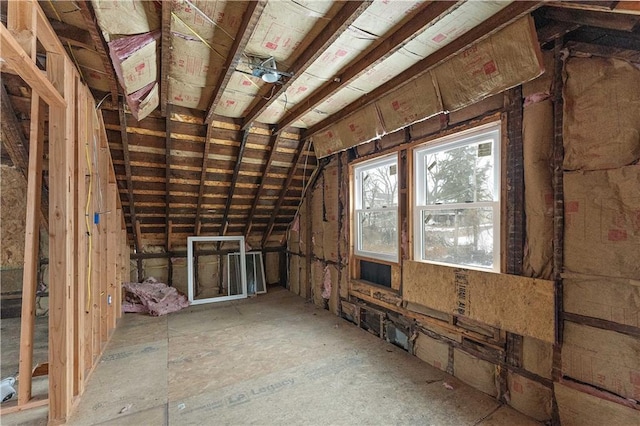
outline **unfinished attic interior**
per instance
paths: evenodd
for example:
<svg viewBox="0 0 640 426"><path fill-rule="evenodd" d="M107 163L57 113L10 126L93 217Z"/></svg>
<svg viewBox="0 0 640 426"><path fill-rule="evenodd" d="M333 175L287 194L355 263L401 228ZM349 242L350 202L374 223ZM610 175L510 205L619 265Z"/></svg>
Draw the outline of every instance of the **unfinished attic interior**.
<svg viewBox="0 0 640 426"><path fill-rule="evenodd" d="M1 138L1 357L1 424L245 424L640 425L640 3L631 1L502 1L316 0L26 1L0 1Z"/></svg>

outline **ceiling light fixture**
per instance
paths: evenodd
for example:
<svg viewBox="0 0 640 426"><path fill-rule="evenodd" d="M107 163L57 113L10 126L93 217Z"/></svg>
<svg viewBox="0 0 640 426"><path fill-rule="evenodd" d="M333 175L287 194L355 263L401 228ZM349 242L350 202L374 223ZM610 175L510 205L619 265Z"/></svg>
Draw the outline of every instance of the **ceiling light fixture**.
<svg viewBox="0 0 640 426"><path fill-rule="evenodd" d="M276 83L280 81L282 77L286 77L290 78L294 74L278 70L274 57L262 58L251 56L247 56L248 61L248 65L251 70L250 75L260 78L267 83ZM244 71L236 70L242 72Z"/></svg>

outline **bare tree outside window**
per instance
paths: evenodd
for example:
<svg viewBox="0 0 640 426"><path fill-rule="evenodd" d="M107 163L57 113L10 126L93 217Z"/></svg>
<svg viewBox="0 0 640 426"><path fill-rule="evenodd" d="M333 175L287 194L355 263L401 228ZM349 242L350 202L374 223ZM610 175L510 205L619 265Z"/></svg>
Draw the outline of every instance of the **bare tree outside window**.
<svg viewBox="0 0 640 426"><path fill-rule="evenodd" d="M366 256L376 257L376 254L386 258L397 258L398 246L398 232L397 219L398 191L397 160L394 156L375 160L371 164L365 163L357 166L355 170L357 189L356 199L357 237L357 251Z"/></svg>

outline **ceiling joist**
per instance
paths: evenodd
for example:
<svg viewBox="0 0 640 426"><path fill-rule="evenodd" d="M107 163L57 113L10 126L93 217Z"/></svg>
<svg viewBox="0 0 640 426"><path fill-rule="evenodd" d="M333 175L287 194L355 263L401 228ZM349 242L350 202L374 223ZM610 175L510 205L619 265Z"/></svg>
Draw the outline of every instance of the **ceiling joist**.
<svg viewBox="0 0 640 426"><path fill-rule="evenodd" d="M287 127L328 98L349 84L361 75L389 57L408 42L419 35L440 18L458 6L461 2L455 1L437 1L431 3L422 10L418 11L412 18L396 31L348 66L334 79L326 83L307 98L291 109L289 113L278 123L281 128Z"/></svg>
<svg viewBox="0 0 640 426"><path fill-rule="evenodd" d="M267 1L265 0L259 0L257 1L250 1L246 11L243 16L242 22L237 33L232 45L231 50L226 59L224 66L224 72L217 82L212 95L212 100L205 119L205 123L210 123L213 119L216 107L220 100L243 54L247 44L261 16Z"/></svg>
<svg viewBox="0 0 640 426"><path fill-rule="evenodd" d="M520 1L512 3L486 20L480 25L473 28L449 44L438 50L426 58L413 65L395 77L345 107L340 111L308 129L307 134L312 135L345 118L359 109L371 104L404 84L417 78L437 65L469 47L493 34L506 26L539 7L542 2L536 1Z"/></svg>
<svg viewBox="0 0 640 426"><path fill-rule="evenodd" d="M268 97L259 97L259 101L251 107L249 112L244 119L242 130L248 129L255 120L281 95L286 92L295 80L295 76L299 76L307 68L325 52L338 38L370 5L372 0L367 1L347 1L337 15L326 25L321 32L296 60L292 66L287 71L295 75L282 84L275 93Z"/></svg>

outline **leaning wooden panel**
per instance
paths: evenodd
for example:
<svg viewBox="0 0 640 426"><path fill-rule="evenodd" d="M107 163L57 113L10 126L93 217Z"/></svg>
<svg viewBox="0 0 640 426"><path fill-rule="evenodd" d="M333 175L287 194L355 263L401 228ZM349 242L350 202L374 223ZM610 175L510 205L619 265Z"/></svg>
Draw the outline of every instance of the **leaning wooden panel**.
<svg viewBox="0 0 640 426"><path fill-rule="evenodd" d="M413 261L404 261L403 300L419 304L435 310L467 317L504 330L550 342L554 342L554 307L553 282L525 277L456 268Z"/></svg>

